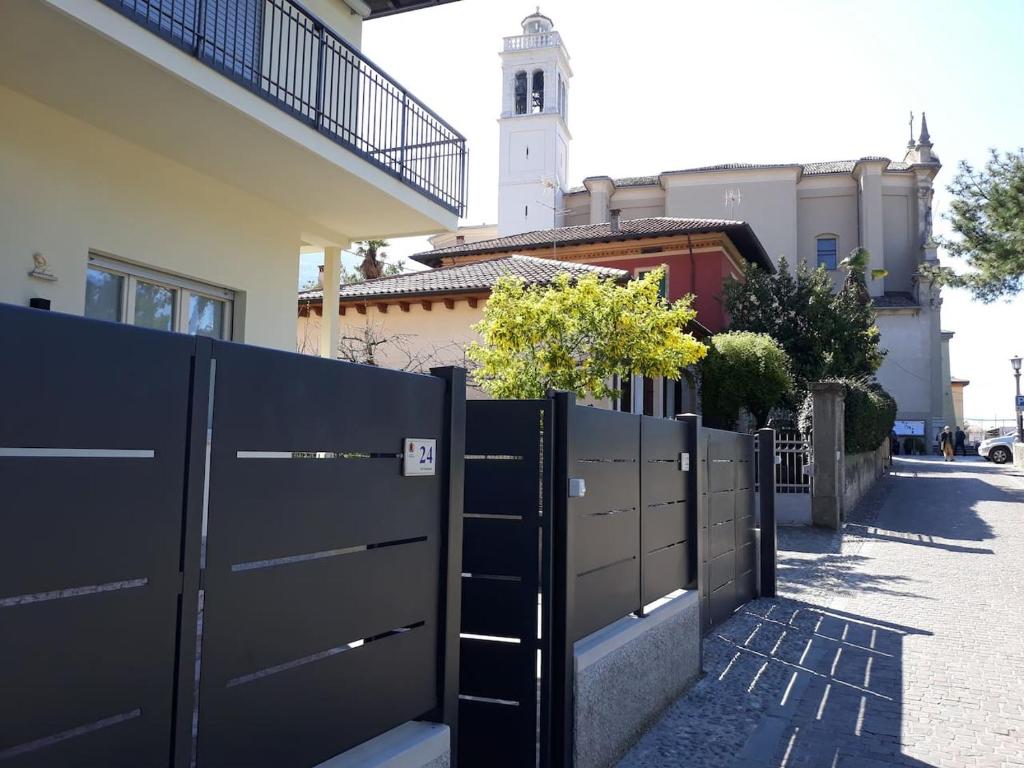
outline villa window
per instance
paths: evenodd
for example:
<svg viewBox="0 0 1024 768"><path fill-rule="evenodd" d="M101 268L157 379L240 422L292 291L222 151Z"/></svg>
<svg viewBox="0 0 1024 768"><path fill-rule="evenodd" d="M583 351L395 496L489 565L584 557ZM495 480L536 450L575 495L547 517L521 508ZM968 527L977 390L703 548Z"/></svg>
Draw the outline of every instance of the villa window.
<svg viewBox="0 0 1024 768"><path fill-rule="evenodd" d="M826 268L826 270L833 271L838 268L838 239L832 235L822 235L817 238L816 243L816 260L817 266Z"/></svg>
<svg viewBox="0 0 1024 768"><path fill-rule="evenodd" d="M659 284L659 295L663 298L668 298L667 284L668 282L668 265L662 265L660 267L663 271L661 280ZM659 267L649 267L647 268L639 268L635 270L635 277L638 279L642 278L647 274L656 270Z"/></svg>
<svg viewBox="0 0 1024 768"><path fill-rule="evenodd" d="M515 114L527 114L527 74L524 70L515 74L514 94L515 98Z"/></svg>
<svg viewBox="0 0 1024 768"><path fill-rule="evenodd" d="M531 109L531 113L540 113L544 111L544 74L542 70L535 70L532 75L532 86Z"/></svg>
<svg viewBox="0 0 1024 768"><path fill-rule="evenodd" d="M90 253L86 276L85 317L123 323L159 330L172 331L221 339L230 339L234 301L234 293L228 290L118 261Z"/></svg>

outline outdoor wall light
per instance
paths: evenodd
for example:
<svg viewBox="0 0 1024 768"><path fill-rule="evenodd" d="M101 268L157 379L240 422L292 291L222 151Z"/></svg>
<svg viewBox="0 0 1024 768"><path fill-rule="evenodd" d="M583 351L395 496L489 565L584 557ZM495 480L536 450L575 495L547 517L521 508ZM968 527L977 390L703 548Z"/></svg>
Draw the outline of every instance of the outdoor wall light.
<svg viewBox="0 0 1024 768"><path fill-rule="evenodd" d="M1014 371L1018 373L1021 369L1022 361L1022 357L1012 357L1010 361Z"/></svg>

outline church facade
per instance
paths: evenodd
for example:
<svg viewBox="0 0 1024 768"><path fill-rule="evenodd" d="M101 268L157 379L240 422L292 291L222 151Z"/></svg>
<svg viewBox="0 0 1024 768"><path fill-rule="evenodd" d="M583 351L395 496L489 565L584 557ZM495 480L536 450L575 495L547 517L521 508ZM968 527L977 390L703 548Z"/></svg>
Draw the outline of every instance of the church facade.
<svg viewBox="0 0 1024 768"><path fill-rule="evenodd" d="M551 19L537 12L523 20L523 34L505 38L502 53L503 92L499 148L499 214L496 228L478 227L436 239L437 256L463 244L486 248L494 232L499 237L569 227L660 218L732 220L748 223L775 265L784 256L791 266L798 262L826 267L838 287L844 277L837 265L853 248L864 247L871 253L868 287L874 303L883 346L888 352L877 378L898 402L900 420L915 423L927 440L955 419L949 375L948 341L953 334L942 331L940 289L918 277L919 265L938 261L932 233L933 183L941 168L923 115L917 139L911 138L900 159L872 156L840 161L766 164L730 163L623 178L591 174L577 187L568 186L565 176L570 143L568 97L572 75L567 48ZM420 259L430 264L430 253Z"/></svg>

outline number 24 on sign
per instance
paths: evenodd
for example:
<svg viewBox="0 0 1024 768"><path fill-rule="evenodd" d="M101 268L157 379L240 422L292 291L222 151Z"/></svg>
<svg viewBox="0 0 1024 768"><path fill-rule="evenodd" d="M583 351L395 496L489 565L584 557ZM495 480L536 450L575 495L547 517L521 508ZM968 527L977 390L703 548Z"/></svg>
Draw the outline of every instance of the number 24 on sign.
<svg viewBox="0 0 1024 768"><path fill-rule="evenodd" d="M436 458L436 439L428 439L406 438L404 450L403 472L404 476L435 476Z"/></svg>

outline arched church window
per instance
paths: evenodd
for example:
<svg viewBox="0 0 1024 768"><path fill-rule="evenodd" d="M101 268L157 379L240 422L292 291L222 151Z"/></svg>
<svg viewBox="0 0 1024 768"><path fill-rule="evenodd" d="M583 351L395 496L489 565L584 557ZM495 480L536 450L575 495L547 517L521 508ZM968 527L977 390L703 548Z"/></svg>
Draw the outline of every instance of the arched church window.
<svg viewBox="0 0 1024 768"><path fill-rule="evenodd" d="M515 98L515 114L527 114L527 73L524 71L520 71L515 74L514 94Z"/></svg>
<svg viewBox="0 0 1024 768"><path fill-rule="evenodd" d="M544 74L542 70L535 70L532 75L531 112L536 113L544 112Z"/></svg>

